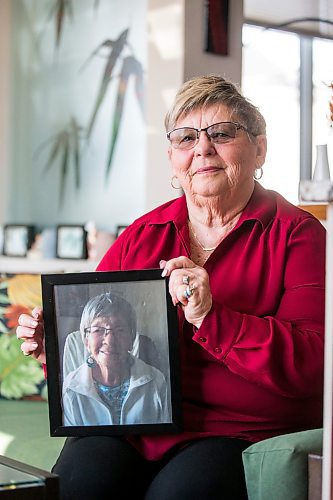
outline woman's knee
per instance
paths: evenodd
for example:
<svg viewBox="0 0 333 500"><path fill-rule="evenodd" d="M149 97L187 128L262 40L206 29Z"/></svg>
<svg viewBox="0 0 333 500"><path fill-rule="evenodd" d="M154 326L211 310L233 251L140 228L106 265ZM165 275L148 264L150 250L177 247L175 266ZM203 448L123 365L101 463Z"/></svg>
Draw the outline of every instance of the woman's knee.
<svg viewBox="0 0 333 500"><path fill-rule="evenodd" d="M200 500L205 497L214 500L247 500L244 472L242 462L242 451L250 444L243 441L226 438L206 438L191 444L172 457L156 476L147 491L146 500L166 500L171 498L175 500Z"/></svg>
<svg viewBox="0 0 333 500"><path fill-rule="evenodd" d="M145 462L139 454L126 441L116 437L98 436L75 438L68 439L53 469L54 473L59 475L61 500L77 499L84 500L107 499L125 499L134 498L135 488L139 491L141 487L140 478L145 476L142 470Z"/></svg>

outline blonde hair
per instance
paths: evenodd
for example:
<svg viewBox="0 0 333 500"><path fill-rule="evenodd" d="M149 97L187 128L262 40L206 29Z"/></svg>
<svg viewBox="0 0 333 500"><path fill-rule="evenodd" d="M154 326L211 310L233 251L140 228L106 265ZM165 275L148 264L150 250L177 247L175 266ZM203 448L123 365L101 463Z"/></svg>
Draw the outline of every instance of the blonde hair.
<svg viewBox="0 0 333 500"><path fill-rule="evenodd" d="M220 76L216 75L210 75L206 76L199 76L185 82L177 93L173 104L165 117L165 127L167 132L174 129L179 119L185 117L194 110L204 109L214 105L222 104L228 108L231 114L230 119L238 122L246 127L250 132L254 136L266 134L266 122L259 110L247 99L243 96L236 85Z"/></svg>

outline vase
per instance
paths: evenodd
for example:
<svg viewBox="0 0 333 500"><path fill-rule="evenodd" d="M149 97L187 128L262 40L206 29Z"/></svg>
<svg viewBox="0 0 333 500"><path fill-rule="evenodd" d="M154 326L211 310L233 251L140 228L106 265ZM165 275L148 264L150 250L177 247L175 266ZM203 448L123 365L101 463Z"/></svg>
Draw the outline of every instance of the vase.
<svg viewBox="0 0 333 500"><path fill-rule="evenodd" d="M316 145L316 159L313 176L313 181L319 181L330 180L330 172L328 160L327 146L326 144Z"/></svg>

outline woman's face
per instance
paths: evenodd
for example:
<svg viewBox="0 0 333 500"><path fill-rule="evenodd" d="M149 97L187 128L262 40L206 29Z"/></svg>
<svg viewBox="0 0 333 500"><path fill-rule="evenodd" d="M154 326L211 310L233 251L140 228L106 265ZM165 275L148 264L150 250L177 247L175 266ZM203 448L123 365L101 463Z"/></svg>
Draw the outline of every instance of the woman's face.
<svg viewBox="0 0 333 500"><path fill-rule="evenodd" d="M178 179L186 195L193 199L197 196L210 197L220 195L231 198L237 202L237 197L242 198L242 193L250 190L254 183L253 177L255 169L263 165L266 153L266 136L259 136L251 139L244 130L238 129L235 138L224 144L213 144L205 132L201 132L198 143L190 150L175 149L170 145L168 153L172 168L172 172ZM223 105L214 105L202 110L196 110L178 120L175 127L190 127L201 129L223 121L238 121L232 119L227 107Z"/></svg>
<svg viewBox="0 0 333 500"><path fill-rule="evenodd" d="M110 317L100 317L93 320L90 326L91 329L85 338L86 344L88 350L99 365L108 365L109 363L113 364L115 359L123 358L128 356L128 351L132 349L133 343L132 337L127 320L117 315Z"/></svg>

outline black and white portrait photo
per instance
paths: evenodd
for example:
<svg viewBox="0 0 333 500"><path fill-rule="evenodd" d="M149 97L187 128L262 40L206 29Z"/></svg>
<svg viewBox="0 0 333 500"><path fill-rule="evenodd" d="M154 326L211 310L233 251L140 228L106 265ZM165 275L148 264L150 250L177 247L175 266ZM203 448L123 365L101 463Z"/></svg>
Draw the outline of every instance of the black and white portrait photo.
<svg viewBox="0 0 333 500"><path fill-rule="evenodd" d="M43 276L42 281L45 304L46 353L52 358L56 355L56 363L48 363L48 367L58 365L57 373L49 379L49 398L53 407L60 408L61 417L55 426L64 435L84 434L104 429L107 433L136 432L153 432L155 427L160 432L174 426L179 410L175 408L177 399L177 374L176 321L172 321L171 310L175 308L167 302L166 282L156 270L139 272L145 277L155 279L141 279L129 271L112 273L87 273ZM97 283L92 280L92 275L99 278ZM48 293L52 298L52 306L47 298Z"/></svg>

